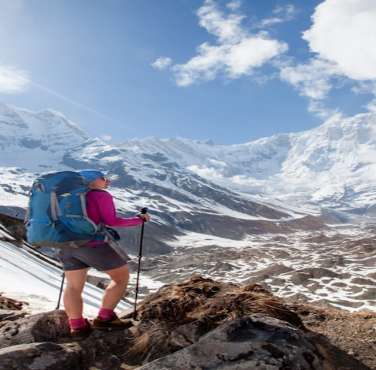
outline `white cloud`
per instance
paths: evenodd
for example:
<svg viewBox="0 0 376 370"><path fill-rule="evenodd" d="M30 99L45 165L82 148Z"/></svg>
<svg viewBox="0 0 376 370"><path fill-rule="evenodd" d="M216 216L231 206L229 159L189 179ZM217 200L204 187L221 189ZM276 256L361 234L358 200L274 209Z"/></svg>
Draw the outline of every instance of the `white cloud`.
<svg viewBox="0 0 376 370"><path fill-rule="evenodd" d="M158 57L151 65L152 67L159 70L163 70L169 67L172 63L172 59L168 57Z"/></svg>
<svg viewBox="0 0 376 370"><path fill-rule="evenodd" d="M235 10L239 9L241 6L241 1L237 0L233 0L231 1L226 5L229 9L234 11Z"/></svg>
<svg viewBox="0 0 376 370"><path fill-rule="evenodd" d="M30 83L29 76L27 72L16 68L11 66L0 65L0 93L10 94L22 92L27 88Z"/></svg>
<svg viewBox="0 0 376 370"><path fill-rule="evenodd" d="M283 6L276 6L272 12L273 16L262 20L257 24L257 28L264 28L272 26L272 25L281 23L293 20L297 14L297 10L294 5L290 4L287 4Z"/></svg>
<svg viewBox="0 0 376 370"><path fill-rule="evenodd" d="M309 98L309 111L314 112L320 116L325 117L334 112L324 107L324 101L333 87L337 87L339 81L351 81L355 84L351 91L358 93L371 93L376 96L375 82L376 78L376 50L374 46L376 38L376 0L325 0L317 6L312 17L312 26L303 33L303 39L307 41L311 51L316 54L305 64L285 65L280 66L280 78L296 87L300 94ZM376 110L376 97L367 106L368 110Z"/></svg>
<svg viewBox="0 0 376 370"><path fill-rule="evenodd" d="M280 6L276 6L273 10L273 14L275 15L282 16L280 17L286 19L291 20L296 14L297 10L293 4L285 4L287 5Z"/></svg>
<svg viewBox="0 0 376 370"><path fill-rule="evenodd" d="M376 113L376 98L375 98L369 102L367 106L368 111L374 113Z"/></svg>
<svg viewBox="0 0 376 370"><path fill-rule="evenodd" d="M376 113L376 82L373 82L373 84L370 84L367 91L364 92L368 93L372 93L373 94L373 98L367 105L368 112L369 111L375 113Z"/></svg>
<svg viewBox="0 0 376 370"><path fill-rule="evenodd" d="M376 83L373 81L359 81L352 87L352 91L357 94L375 94L376 90Z"/></svg>
<svg viewBox="0 0 376 370"><path fill-rule="evenodd" d="M100 138L104 141L108 142L112 140L112 136L109 134L102 134Z"/></svg>
<svg viewBox="0 0 376 370"><path fill-rule="evenodd" d="M335 115L341 115L341 112L337 109L333 109L329 108L325 105L323 101L311 99L309 102L308 107L308 111L319 117L323 119L326 119Z"/></svg>
<svg viewBox="0 0 376 370"><path fill-rule="evenodd" d="M207 43L204 43L198 47L198 55L194 57L184 64L174 66L173 69L175 73L176 81L179 86L186 86L190 85L199 79L206 80L214 79L216 75L223 66L223 63L218 63L226 57L225 47L221 46L212 46Z"/></svg>
<svg viewBox="0 0 376 370"><path fill-rule="evenodd" d="M299 90L300 94L314 100L321 100L326 98L332 87L331 79L337 72L336 68L332 63L316 58L314 58L305 64L290 65L280 66L280 78L289 83Z"/></svg>
<svg viewBox="0 0 376 370"><path fill-rule="evenodd" d="M232 42L233 43L238 41L245 37L246 33L242 27L241 23L245 16L235 13L225 14L219 10L218 6L214 0L205 0L204 5L198 10L197 14L199 18L199 25L204 28L210 33L216 36L220 43Z"/></svg>
<svg viewBox="0 0 376 370"><path fill-rule="evenodd" d="M244 75L250 75L254 69L261 66L271 59L287 50L287 45L274 40L261 37L262 36L254 37L250 36L245 38L238 43L234 44L227 44L216 46L212 46L206 42L198 47L198 55L189 60L187 63L180 65L175 65L173 69L176 76L176 81L179 86L188 86L199 80L213 80L221 71L228 77L233 79L238 78Z"/></svg>
<svg viewBox="0 0 376 370"><path fill-rule="evenodd" d="M245 74L249 74L253 68L259 67L269 60L287 50L287 45L276 40L265 38L260 35L256 37L248 37L243 39L242 41L235 45L231 46L229 54L226 56L225 61L230 76L235 78Z"/></svg>
<svg viewBox="0 0 376 370"><path fill-rule="evenodd" d="M242 22L245 16L234 12L225 13L219 9L216 2L212 0L205 0L203 6L198 10L197 14L199 18L199 25L216 37L217 41L214 45L206 42L198 46L197 51L197 55L193 57L185 63L173 65L173 69L178 86L187 86L201 80L214 80L220 73L228 78L233 79L246 75L251 75L254 69L260 67L275 57L285 52L288 48L287 44L271 38L266 32L261 32L252 36L244 26L243 28ZM230 9L237 10L239 3L229 2Z"/></svg>
<svg viewBox="0 0 376 370"><path fill-rule="evenodd" d="M317 6L312 17L313 24L310 29L303 33L303 37L309 44L311 50L316 53L322 58L330 61L336 64L343 75L355 80L376 80L376 50L375 46L376 34L376 0L326 0Z"/></svg>
<svg viewBox="0 0 376 370"><path fill-rule="evenodd" d="M309 100L308 110L322 118L326 118L338 112L339 111L330 109L325 106L324 101L333 87L334 79L339 78L340 74L336 65L328 61L317 58L312 58L307 63L295 64L291 62L277 65L280 70L280 79L287 82L296 88L301 96L306 96Z"/></svg>

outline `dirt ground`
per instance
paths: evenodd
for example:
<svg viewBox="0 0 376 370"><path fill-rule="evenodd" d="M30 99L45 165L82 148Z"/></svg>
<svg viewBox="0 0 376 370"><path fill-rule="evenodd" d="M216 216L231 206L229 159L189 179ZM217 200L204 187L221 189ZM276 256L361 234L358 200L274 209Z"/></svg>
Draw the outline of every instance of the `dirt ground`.
<svg viewBox="0 0 376 370"><path fill-rule="evenodd" d="M345 311L327 307L319 307L307 304L293 304L287 306L298 314L307 328L314 333L321 334L329 340L331 345L335 346L340 351L334 351L336 355L335 361L341 366L337 369L356 369L354 370L369 369L376 370L376 313L370 312L349 313ZM362 364L352 364L348 363L348 358L345 354L350 355ZM324 348L327 344L324 337L322 343Z"/></svg>

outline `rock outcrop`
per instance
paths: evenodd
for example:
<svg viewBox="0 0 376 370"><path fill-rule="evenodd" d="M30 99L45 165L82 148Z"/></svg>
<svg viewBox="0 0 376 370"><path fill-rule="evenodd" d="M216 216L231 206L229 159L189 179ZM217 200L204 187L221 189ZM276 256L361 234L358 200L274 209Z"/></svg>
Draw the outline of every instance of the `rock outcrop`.
<svg viewBox="0 0 376 370"><path fill-rule="evenodd" d="M0 348L5 348L13 345L37 342L55 341L60 337L69 335L69 329L67 317L64 311L57 310L51 312L43 313L30 316L11 321L3 322L0 328Z"/></svg>
<svg viewBox="0 0 376 370"><path fill-rule="evenodd" d="M323 359L313 342L305 336L303 332L280 320L258 315L249 316L228 321L200 338L197 342L181 350L145 365L140 368L144 370L174 369L178 370L199 369L277 369L306 370L323 368Z"/></svg>
<svg viewBox="0 0 376 370"><path fill-rule="evenodd" d="M95 331L82 341L73 340L69 335L66 315L62 310L23 317L0 316L0 370L7 370L98 369L105 370L134 369L150 370L249 369L352 370L366 370L375 369L376 341L376 315L370 313L356 316L346 313L334 315L339 310L318 308L285 302L274 296L264 288L256 284L241 285L218 282L197 275L184 282L165 286L145 299L138 307L136 320L129 329L111 332ZM363 328L360 333L371 336L367 349L368 357L359 350L364 339L353 334L350 345L335 337L337 318L342 318L340 323L350 322ZM344 324L339 332L342 337L346 335ZM123 313L122 318L130 318L132 313ZM362 320L363 325L355 324L356 320ZM23 311L15 309L19 315Z"/></svg>
<svg viewBox="0 0 376 370"><path fill-rule="evenodd" d="M6 228L6 229L10 234L14 240L19 241L25 240L26 238L26 231L25 227L23 223L20 219L1 213L0 214L0 226L2 226ZM0 236L0 240L2 239ZM6 240L6 238L3 239Z"/></svg>

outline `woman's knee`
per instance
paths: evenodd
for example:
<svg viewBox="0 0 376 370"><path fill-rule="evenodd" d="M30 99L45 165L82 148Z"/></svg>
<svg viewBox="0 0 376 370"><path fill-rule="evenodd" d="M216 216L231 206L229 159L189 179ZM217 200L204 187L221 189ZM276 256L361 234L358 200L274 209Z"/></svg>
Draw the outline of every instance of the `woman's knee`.
<svg viewBox="0 0 376 370"><path fill-rule="evenodd" d="M64 290L64 296L73 297L77 298L82 296L83 291L84 289L84 285L72 283L67 282L67 283Z"/></svg>
<svg viewBox="0 0 376 370"><path fill-rule="evenodd" d="M118 268L117 268L110 270L104 272L107 274L108 274L112 281L113 281L118 284L127 284L129 279L129 272L128 265L125 265Z"/></svg>

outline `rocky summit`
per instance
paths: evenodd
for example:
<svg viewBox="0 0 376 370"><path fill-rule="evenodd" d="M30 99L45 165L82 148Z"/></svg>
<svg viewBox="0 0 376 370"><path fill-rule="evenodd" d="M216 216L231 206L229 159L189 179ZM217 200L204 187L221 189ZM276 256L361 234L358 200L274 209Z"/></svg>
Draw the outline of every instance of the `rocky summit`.
<svg viewBox="0 0 376 370"><path fill-rule="evenodd" d="M74 340L70 337L65 312L59 310L33 315L23 313L23 304L0 296L0 370L97 369L107 370L124 369L157 370L170 369L181 370L196 369L256 369L281 370L376 369L376 313L346 313L333 308L316 307L279 299L258 284L243 285L219 282L193 274L190 279L180 283L167 285L145 299L138 307L135 319L132 312L124 312L120 317L131 320L132 326L127 330L110 332L94 331L83 340Z"/></svg>

